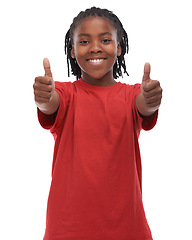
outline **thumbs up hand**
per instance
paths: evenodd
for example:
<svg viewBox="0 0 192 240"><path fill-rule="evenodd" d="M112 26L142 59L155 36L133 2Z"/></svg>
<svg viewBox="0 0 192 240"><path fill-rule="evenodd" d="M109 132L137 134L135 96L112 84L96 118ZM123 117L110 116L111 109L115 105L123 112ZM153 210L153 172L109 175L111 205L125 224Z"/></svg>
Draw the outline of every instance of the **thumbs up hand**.
<svg viewBox="0 0 192 240"><path fill-rule="evenodd" d="M52 77L52 71L51 73L50 63L48 59L46 57L43 61L44 71L45 69L45 74L44 76L40 76L35 78L35 83L33 84L35 101L37 106L41 112L42 111L44 113L49 115L55 113L57 110L60 104L60 98L59 94L55 91L55 84Z"/></svg>
<svg viewBox="0 0 192 240"><path fill-rule="evenodd" d="M160 107L162 96L162 89L160 85L160 82L156 80L151 80L150 76L151 68L150 64L148 63L146 63L144 67L144 72L141 87L141 94L138 96L136 101L137 107L139 111L142 115L147 116L151 115Z"/></svg>
<svg viewBox="0 0 192 240"><path fill-rule="evenodd" d="M43 61L43 64L45 72L45 76L36 77L35 80L35 82L33 86L34 90L35 100L37 103L45 103L49 102L51 98L55 88L54 82L52 76L51 68L50 67L50 63L48 59L46 57Z"/></svg>

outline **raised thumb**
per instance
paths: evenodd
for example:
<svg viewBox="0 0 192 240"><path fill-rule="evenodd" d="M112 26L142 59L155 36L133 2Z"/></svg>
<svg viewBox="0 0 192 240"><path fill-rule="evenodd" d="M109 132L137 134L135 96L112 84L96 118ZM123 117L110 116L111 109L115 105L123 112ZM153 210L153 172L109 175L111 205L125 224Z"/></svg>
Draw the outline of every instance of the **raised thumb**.
<svg viewBox="0 0 192 240"><path fill-rule="evenodd" d="M43 63L44 68L45 72L45 76L53 77L52 76L52 71L51 73L50 63L48 58L44 58Z"/></svg>
<svg viewBox="0 0 192 240"><path fill-rule="evenodd" d="M147 82L151 79L150 78L151 67L149 63L145 63L144 68L144 72L142 82Z"/></svg>

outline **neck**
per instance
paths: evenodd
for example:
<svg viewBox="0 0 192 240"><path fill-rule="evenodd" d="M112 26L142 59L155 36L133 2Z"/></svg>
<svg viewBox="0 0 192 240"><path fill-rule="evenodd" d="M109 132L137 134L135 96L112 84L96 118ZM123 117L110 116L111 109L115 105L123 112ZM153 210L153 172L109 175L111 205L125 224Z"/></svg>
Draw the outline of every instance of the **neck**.
<svg viewBox="0 0 192 240"><path fill-rule="evenodd" d="M83 81L91 85L106 87L108 87L112 86L116 84L116 82L113 77L114 76L110 76L106 75L104 77L100 78L93 78L85 73L82 73L82 77Z"/></svg>

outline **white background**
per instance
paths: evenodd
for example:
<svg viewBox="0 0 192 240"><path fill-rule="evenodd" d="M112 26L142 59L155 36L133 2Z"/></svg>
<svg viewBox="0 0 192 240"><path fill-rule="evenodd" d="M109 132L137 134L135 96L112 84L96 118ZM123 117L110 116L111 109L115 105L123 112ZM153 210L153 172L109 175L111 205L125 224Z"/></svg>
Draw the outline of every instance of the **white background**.
<svg viewBox="0 0 192 240"><path fill-rule="evenodd" d="M61 81L74 81L75 77L67 78L66 58L63 52L65 35L73 19L80 11L92 6L104 7L113 11L121 20L129 36L130 51L126 58L128 72L130 76L118 80L129 83L141 82L144 64L147 60L152 66L151 78L159 80L164 90L162 105L160 109L158 123L152 131L141 133L140 144L143 166L143 199L148 221L151 228L154 240L192 240L192 229L192 186L191 121L191 99L192 77L191 71L192 57L192 39L191 28L192 18L190 1L148 0L131 0L117 1L101 0L65 1L57 0L9 1L1 1L0 8L0 77L0 124L1 128L0 161L0 239L5 240L17 239L22 240L42 240L45 226L46 207L51 178L52 157L54 142L49 131L43 130L37 121L36 108L33 98L33 83L36 76L44 74L42 62L44 57L48 57L51 63L54 80Z"/></svg>

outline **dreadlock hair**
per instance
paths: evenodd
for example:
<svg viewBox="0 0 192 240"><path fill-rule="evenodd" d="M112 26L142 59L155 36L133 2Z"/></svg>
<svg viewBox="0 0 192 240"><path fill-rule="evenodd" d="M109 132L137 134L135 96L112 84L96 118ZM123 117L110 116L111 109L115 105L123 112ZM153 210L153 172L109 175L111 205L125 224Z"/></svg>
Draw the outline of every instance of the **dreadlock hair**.
<svg viewBox="0 0 192 240"><path fill-rule="evenodd" d="M125 61L124 57L125 53L128 53L129 48L128 41L128 37L126 32L124 29L122 24L119 19L113 12L106 9L96 8L97 7L92 7L92 8L82 11L74 18L69 30L67 32L65 38L65 54L67 55L68 77L70 76L70 64L71 66L71 70L72 74L76 76L77 80L82 77L81 76L81 70L76 60L77 59L72 58L71 53L73 42L73 34L75 29L80 22L87 17L92 16L96 16L103 17L109 20L117 30L117 36L121 49L121 55L117 57L117 59L113 67L113 76L116 80L119 76L123 77L122 73L121 68L123 68L125 73L129 76L129 74L127 73Z"/></svg>

